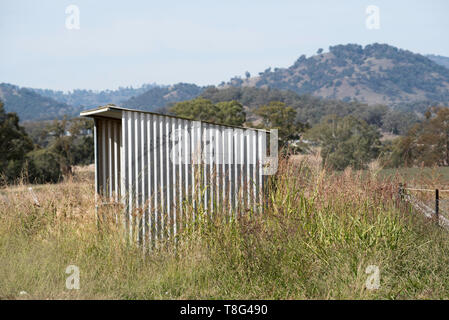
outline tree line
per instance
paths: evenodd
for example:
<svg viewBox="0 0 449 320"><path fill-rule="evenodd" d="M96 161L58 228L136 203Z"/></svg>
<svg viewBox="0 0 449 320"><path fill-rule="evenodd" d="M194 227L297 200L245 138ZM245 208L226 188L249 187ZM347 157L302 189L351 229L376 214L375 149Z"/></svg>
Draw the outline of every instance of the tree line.
<svg viewBox="0 0 449 320"><path fill-rule="evenodd" d="M414 166L418 165L431 166L449 166L449 108L439 107L432 107L425 114L424 119L414 118L407 118L407 113L396 111L384 106L374 106L343 115L330 112L322 117L319 121L312 124L298 120L297 109L280 101L273 101L252 109L251 113L258 118L253 121L248 121L246 113L242 104L235 100L215 103L211 100L202 97L174 104L169 108L169 112L177 116L198 120L209 121L227 125L248 126L270 129L274 128L278 129L280 146L287 152L308 152L312 146L320 146L324 165L335 170L344 170L347 166L356 169L365 169L371 161L378 159L384 167ZM382 133L402 133L393 139L382 140Z"/></svg>

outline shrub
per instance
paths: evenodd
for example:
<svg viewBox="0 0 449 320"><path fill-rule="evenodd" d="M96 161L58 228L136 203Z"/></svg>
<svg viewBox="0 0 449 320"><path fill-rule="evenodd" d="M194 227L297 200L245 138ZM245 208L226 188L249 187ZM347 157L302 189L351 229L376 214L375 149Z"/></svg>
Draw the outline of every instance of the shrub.
<svg viewBox="0 0 449 320"><path fill-rule="evenodd" d="M61 169L58 159L56 155L50 151L46 149L39 149L31 152L27 154L28 166L27 170L28 172L28 178L29 182L36 183L58 182L62 176Z"/></svg>

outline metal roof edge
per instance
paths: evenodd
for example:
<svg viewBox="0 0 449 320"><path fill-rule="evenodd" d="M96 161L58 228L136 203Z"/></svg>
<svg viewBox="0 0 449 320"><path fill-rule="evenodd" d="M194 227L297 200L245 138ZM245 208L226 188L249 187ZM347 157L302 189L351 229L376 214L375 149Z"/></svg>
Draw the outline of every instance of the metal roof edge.
<svg viewBox="0 0 449 320"><path fill-rule="evenodd" d="M85 117L106 116L100 114L112 111L116 111L120 112L124 111L133 112L137 112L155 115L159 116L163 116L172 118L185 120L192 121L197 121L203 123L214 125L240 129L247 130L251 130L262 131L270 134L269 130L257 128L236 126L232 125L228 125L217 123L201 120L195 120L183 117L176 116L164 114L148 111L119 107L114 105L105 105L107 106L102 106L92 109L90 109L80 112L80 116Z"/></svg>

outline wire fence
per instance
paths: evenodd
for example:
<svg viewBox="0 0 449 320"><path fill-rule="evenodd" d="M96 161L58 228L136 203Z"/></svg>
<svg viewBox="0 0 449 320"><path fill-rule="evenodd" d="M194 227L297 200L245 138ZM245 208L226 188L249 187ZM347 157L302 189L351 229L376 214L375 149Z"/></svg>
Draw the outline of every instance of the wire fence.
<svg viewBox="0 0 449 320"><path fill-rule="evenodd" d="M438 225L445 227L449 229L449 189L429 188L412 188L406 187L402 184L399 184L399 196L401 200L408 203L416 210L422 213L428 218L435 219Z"/></svg>

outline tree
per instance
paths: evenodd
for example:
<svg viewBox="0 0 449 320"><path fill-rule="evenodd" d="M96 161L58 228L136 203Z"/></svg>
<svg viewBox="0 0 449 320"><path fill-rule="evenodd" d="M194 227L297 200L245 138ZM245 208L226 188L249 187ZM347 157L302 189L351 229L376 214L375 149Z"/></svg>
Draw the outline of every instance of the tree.
<svg viewBox="0 0 449 320"><path fill-rule="evenodd" d="M360 120L350 116L342 118L335 116L328 116L322 120L319 124L312 128L307 134L308 137L319 142L322 148L321 153L324 163L337 170L343 170L349 166L355 169L364 169L368 163L379 154L380 142L380 135L374 127L367 124L364 120Z"/></svg>
<svg viewBox="0 0 449 320"><path fill-rule="evenodd" d="M220 102L216 104L219 110L218 118L219 123L229 125L242 126L246 120L246 115L243 110L243 106L237 101L233 100L234 101L230 101Z"/></svg>
<svg viewBox="0 0 449 320"><path fill-rule="evenodd" d="M25 131L23 127L19 126L19 117L14 113L6 113L4 109L4 105L2 101L0 101L0 175L8 182L12 182L21 175L26 161L26 154L33 149L33 145L32 141Z"/></svg>
<svg viewBox="0 0 449 320"><path fill-rule="evenodd" d="M72 166L73 161L72 150L72 136L68 132L68 121L65 116L64 119L60 121L58 120L54 120L53 124L47 128L48 132L53 138L48 148L50 151L58 157L59 164L64 175L71 174L72 172Z"/></svg>
<svg viewBox="0 0 449 320"><path fill-rule="evenodd" d="M245 74L246 79L249 79L251 76L250 72L248 71L246 71Z"/></svg>
<svg viewBox="0 0 449 320"><path fill-rule="evenodd" d="M408 131L414 124L418 122L418 118L415 113L409 112L402 112L395 110L389 110L383 115L382 120L382 129L393 134L405 135Z"/></svg>
<svg viewBox="0 0 449 320"><path fill-rule="evenodd" d="M35 150L27 154L27 165L28 179L31 183L35 183L58 182L62 176L62 174L58 156L49 150L47 149L41 149L39 150Z"/></svg>
<svg viewBox="0 0 449 320"><path fill-rule="evenodd" d="M209 100L200 97L192 100L180 102L172 106L169 110L177 116L195 120L209 121L210 122L227 125L241 126L246 120L246 115L241 104L236 101L232 101L220 102L216 104L213 103Z"/></svg>
<svg viewBox="0 0 449 320"><path fill-rule="evenodd" d="M282 102L277 101L273 101L266 105L261 106L254 111L254 113L262 118L263 127L270 129L278 129L278 133L280 141L283 146L287 145L289 140L299 139L300 133L304 131L304 125L296 121L296 111L291 107Z"/></svg>
<svg viewBox="0 0 449 320"><path fill-rule="evenodd" d="M83 118L77 118L69 120L65 118L62 120L54 120L51 126L46 127L47 135L51 136L47 149L58 158L59 165L64 175L71 174L73 165L84 164L89 164L93 162L93 136L86 133L94 128L92 120Z"/></svg>
<svg viewBox="0 0 449 320"><path fill-rule="evenodd" d="M426 117L425 121L414 125L403 138L401 137L396 140L386 161L391 166L399 166L403 165L408 166L420 165L429 166L449 166L449 108L443 108L433 107L426 112Z"/></svg>
<svg viewBox="0 0 449 320"><path fill-rule="evenodd" d="M70 121L70 126L69 128L70 136L73 137L72 142L72 165L86 165L90 164L94 162L94 147L93 126L93 120L86 118L75 118Z"/></svg>

